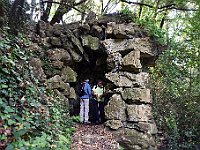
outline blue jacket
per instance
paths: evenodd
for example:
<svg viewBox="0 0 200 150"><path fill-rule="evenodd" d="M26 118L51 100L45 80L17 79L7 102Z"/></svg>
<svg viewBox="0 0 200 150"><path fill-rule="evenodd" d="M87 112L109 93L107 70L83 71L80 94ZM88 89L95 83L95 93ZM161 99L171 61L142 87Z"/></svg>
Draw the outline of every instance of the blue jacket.
<svg viewBox="0 0 200 150"><path fill-rule="evenodd" d="M89 99L91 96L91 86L86 82L84 82L85 86L84 84L84 88L85 94L79 98L83 99Z"/></svg>

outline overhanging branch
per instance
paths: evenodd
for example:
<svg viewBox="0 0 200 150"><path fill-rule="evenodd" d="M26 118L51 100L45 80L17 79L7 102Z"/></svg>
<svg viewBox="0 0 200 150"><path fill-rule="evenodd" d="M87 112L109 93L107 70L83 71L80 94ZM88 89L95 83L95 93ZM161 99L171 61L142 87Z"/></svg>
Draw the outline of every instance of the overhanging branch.
<svg viewBox="0 0 200 150"><path fill-rule="evenodd" d="M184 11L197 11L197 9L184 8L176 7L175 8L176 4L169 4L169 5L158 7L158 10L161 10L157 12L163 12L161 11L173 9ZM146 6L152 8L156 8L153 6L148 4L137 2L133 2L125 0L120 0L121 2L125 2L125 3L138 5L142 6ZM165 10L162 10L163 9Z"/></svg>
<svg viewBox="0 0 200 150"><path fill-rule="evenodd" d="M78 3L77 3L73 6L66 4L65 2L65 4L58 2L44 1L41 3L52 3L56 4L65 5L67 7L73 8L75 10L83 14L88 14L80 10L75 7L73 7L78 5ZM81 1L82 2L83 4L83 1ZM80 1L79 4L82 4L80 3ZM87 0L83 0L85 1Z"/></svg>
<svg viewBox="0 0 200 150"><path fill-rule="evenodd" d="M119 1L124 2L130 4L134 4L142 6L146 6L152 8L153 8L155 7L151 5L138 2L132 2L125 0L121 0Z"/></svg>

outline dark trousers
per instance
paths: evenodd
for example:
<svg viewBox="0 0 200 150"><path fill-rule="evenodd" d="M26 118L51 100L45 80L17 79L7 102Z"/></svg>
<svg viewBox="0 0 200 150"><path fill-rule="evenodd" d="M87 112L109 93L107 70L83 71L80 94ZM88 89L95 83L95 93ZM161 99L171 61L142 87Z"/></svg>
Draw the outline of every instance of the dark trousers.
<svg viewBox="0 0 200 150"><path fill-rule="evenodd" d="M99 102L95 100L93 102L94 106L93 104L94 110L94 121L97 123L103 123L105 119L103 118L105 118L104 109L104 102Z"/></svg>

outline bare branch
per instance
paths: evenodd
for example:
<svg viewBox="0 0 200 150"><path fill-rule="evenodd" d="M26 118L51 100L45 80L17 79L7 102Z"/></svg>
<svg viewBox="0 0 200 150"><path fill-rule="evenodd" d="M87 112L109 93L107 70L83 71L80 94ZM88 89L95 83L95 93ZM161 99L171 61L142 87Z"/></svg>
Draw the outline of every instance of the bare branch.
<svg viewBox="0 0 200 150"><path fill-rule="evenodd" d="M111 1L112 0L109 0L106 5L103 9L102 13L103 11L104 13L107 8Z"/></svg>
<svg viewBox="0 0 200 150"><path fill-rule="evenodd" d="M167 10L173 9L185 11L197 11L197 9L184 8L176 7L175 8L176 4L170 4L165 6L159 7L157 8L160 9L165 9L163 10L157 11L160 12ZM142 6L146 6L152 8L156 8L153 6L148 4L137 2L132 2L125 0L120 0L121 2L125 2L125 3L138 5Z"/></svg>
<svg viewBox="0 0 200 150"><path fill-rule="evenodd" d="M155 7L151 5L138 2L132 2L125 0L121 0L119 1L124 2L130 4L134 4L142 6L147 6L151 8L153 8Z"/></svg>
<svg viewBox="0 0 200 150"><path fill-rule="evenodd" d="M73 8L75 10L81 13L86 14L88 14L80 10L73 6L66 4L65 4L58 2L53 2L47 1L43 1L43 3L51 3L65 5L67 7ZM76 3L75 5L77 6ZM84 0L84 1L85 1L86 0ZM80 3L80 2L79 1L79 3ZM77 2L77 4L78 4L78 3Z"/></svg>
<svg viewBox="0 0 200 150"><path fill-rule="evenodd" d="M79 2L73 5L75 6L79 5L87 1L88 0L83 0Z"/></svg>

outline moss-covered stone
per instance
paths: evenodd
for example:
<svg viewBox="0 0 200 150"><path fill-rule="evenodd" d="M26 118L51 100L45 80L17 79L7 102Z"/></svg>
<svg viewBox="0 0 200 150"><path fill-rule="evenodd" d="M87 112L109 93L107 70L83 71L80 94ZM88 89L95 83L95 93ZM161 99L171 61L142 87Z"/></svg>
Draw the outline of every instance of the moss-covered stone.
<svg viewBox="0 0 200 150"><path fill-rule="evenodd" d="M99 48L99 39L97 37L93 37L90 35L86 35L88 36L82 36L82 40L83 46L85 46L93 50L98 50Z"/></svg>

